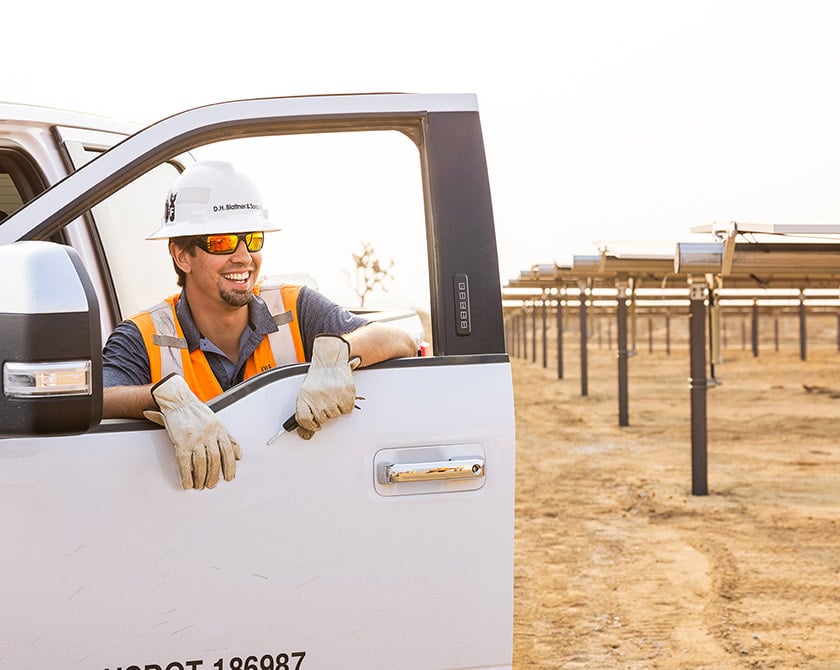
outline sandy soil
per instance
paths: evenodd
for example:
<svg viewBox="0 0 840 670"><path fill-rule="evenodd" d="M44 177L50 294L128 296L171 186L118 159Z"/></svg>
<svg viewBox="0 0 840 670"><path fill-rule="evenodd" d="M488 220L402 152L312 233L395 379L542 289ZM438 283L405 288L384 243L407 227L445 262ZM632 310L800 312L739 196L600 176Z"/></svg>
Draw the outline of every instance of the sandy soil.
<svg viewBox="0 0 840 670"><path fill-rule="evenodd" d="M652 354L647 346L630 360L629 427L618 427L616 351L590 342L588 397L581 397L578 353L572 332L567 337L564 380L558 380L554 355L544 369L540 349L536 362L513 357L517 426L517 458L514 668L682 668L840 668L840 423L840 362L835 331L828 327L822 343L809 342L807 361L801 361L796 341L784 343L779 352L765 342L757 358L738 341L715 371L722 384L708 391L708 496L691 496L691 445L687 347L675 346L669 356L660 337Z"/></svg>

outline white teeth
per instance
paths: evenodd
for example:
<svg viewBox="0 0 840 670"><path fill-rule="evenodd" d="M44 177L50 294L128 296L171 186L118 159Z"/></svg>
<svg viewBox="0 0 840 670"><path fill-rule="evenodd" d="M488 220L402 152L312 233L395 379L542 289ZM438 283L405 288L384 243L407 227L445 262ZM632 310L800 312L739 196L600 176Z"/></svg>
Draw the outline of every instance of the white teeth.
<svg viewBox="0 0 840 670"><path fill-rule="evenodd" d="M246 273L233 273L223 274L223 277L229 280L236 281L246 281L249 277L249 273L245 272Z"/></svg>

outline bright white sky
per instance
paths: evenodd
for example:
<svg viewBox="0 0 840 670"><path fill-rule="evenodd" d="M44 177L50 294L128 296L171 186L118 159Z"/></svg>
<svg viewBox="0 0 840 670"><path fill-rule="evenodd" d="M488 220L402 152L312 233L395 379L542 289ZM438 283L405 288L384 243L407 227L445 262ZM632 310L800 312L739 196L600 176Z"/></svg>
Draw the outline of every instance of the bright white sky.
<svg viewBox="0 0 840 670"><path fill-rule="evenodd" d="M388 0L269 2L148 1L132 5L92 0L52 4L41 13L20 2L4 8L2 98L94 112L149 123L192 106L238 98L335 92L409 91L477 94L488 158L503 282L535 263L566 262L576 253L594 253L593 240L687 240L692 226L730 220L769 223L840 223L840 38L840 3L827 1L717 0L698 2L623 0L498 3L450 0L398 3ZM406 250L390 250L399 268Z"/></svg>

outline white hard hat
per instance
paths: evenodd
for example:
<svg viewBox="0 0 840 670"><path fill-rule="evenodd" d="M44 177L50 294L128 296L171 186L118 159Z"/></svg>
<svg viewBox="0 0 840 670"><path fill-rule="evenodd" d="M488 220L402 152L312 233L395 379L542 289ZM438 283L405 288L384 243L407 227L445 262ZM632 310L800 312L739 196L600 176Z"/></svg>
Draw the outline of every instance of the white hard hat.
<svg viewBox="0 0 840 670"><path fill-rule="evenodd" d="M237 233L280 230L268 221L268 212L263 207L261 195L253 182L229 163L221 161L204 161L188 166L170 187L160 228L145 239L163 239L184 236L223 233Z"/></svg>

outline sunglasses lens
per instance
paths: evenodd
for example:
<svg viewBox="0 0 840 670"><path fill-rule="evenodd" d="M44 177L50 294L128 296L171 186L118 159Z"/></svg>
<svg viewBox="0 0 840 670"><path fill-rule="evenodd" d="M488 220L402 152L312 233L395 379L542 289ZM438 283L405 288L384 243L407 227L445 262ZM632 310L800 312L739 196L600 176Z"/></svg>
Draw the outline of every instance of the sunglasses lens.
<svg viewBox="0 0 840 670"><path fill-rule="evenodd" d="M264 232L253 232L245 235L245 240L248 251L255 252L260 251L263 246L264 240Z"/></svg>
<svg viewBox="0 0 840 670"><path fill-rule="evenodd" d="M239 244L239 237L234 234L230 234L224 235L220 234L218 235L208 235L206 238L206 250L212 254L228 254L233 252Z"/></svg>

